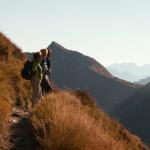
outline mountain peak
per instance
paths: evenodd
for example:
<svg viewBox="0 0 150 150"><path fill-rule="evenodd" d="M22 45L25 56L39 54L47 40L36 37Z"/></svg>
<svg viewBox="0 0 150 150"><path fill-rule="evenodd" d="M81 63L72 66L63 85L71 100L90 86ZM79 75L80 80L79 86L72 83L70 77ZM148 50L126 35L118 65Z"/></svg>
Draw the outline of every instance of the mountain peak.
<svg viewBox="0 0 150 150"><path fill-rule="evenodd" d="M61 45L58 43L54 41L52 41L52 43L47 47L53 49L53 48L62 49L60 50L65 50L65 48Z"/></svg>

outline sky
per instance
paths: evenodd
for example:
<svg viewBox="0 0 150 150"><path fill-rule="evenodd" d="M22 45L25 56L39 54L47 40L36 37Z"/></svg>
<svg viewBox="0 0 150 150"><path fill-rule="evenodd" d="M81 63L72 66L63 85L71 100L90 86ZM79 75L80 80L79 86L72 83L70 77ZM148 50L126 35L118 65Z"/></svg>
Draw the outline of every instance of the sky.
<svg viewBox="0 0 150 150"><path fill-rule="evenodd" d="M46 48L54 40L66 48L77 51L94 58L103 65L107 66L114 63L133 62L137 64L137 65L150 64L150 0L0 0L0 32L4 33L7 36L21 48L25 51L29 51L31 52L40 50L42 48Z"/></svg>

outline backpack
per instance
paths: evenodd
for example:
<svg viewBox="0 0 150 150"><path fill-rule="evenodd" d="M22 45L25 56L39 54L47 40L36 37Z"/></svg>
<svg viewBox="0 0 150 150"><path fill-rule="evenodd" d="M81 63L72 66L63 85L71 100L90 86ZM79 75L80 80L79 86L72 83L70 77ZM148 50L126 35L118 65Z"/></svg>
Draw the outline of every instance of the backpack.
<svg viewBox="0 0 150 150"><path fill-rule="evenodd" d="M27 60L24 65L24 66L21 71L21 77L26 80L31 80L32 75L31 72L32 66L32 62L31 62L28 60Z"/></svg>

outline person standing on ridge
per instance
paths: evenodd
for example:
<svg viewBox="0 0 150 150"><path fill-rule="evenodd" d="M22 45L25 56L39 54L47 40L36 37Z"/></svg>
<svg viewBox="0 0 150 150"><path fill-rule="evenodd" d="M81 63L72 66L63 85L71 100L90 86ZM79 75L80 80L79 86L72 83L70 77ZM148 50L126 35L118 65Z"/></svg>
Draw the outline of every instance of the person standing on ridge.
<svg viewBox="0 0 150 150"><path fill-rule="evenodd" d="M42 58L41 66L43 71L43 75L42 79L41 84L42 93L43 95L47 93L52 92L52 89L50 81L51 71L51 66L49 58L51 55L51 49L47 50L49 49L42 49L40 50Z"/></svg>
<svg viewBox="0 0 150 150"><path fill-rule="evenodd" d="M38 103L42 98L42 91L41 87L42 75L42 68L40 64L41 64L41 56L40 52L37 52L33 54L33 59L31 69L32 78L31 76L32 93L32 107L33 109L34 105Z"/></svg>

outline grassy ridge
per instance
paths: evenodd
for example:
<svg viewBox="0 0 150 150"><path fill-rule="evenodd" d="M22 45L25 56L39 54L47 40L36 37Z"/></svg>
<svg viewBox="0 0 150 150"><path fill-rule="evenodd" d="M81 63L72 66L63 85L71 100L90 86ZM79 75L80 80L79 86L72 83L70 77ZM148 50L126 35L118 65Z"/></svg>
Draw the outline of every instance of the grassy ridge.
<svg viewBox="0 0 150 150"><path fill-rule="evenodd" d="M33 112L32 121L35 131L38 140L44 150L75 150L117 150L115 149L124 150L129 150L127 149L136 150L147 149L139 139L130 133L125 130L120 124L115 121L111 119L103 112L98 109L95 104L90 97L84 93L80 92L75 93L66 91L59 91L47 96L39 105L37 105Z"/></svg>
<svg viewBox="0 0 150 150"><path fill-rule="evenodd" d="M16 104L18 105L25 106L27 99L29 99L30 91L30 83L27 82L22 79L20 75L21 69L25 60L24 54L21 51L17 46L8 39L5 35L0 32L0 149L2 149L8 145L8 140L9 136L8 125L9 115L11 111L11 106Z"/></svg>
<svg viewBox="0 0 150 150"><path fill-rule="evenodd" d="M29 86L30 86L29 82L24 81L20 76L21 70L25 61L25 56L22 52L20 48L19 48L6 37L5 35L0 32L0 92L0 96L4 96L10 99L11 99L12 102L15 103L22 105L25 103L25 99L26 101L29 97L30 90Z"/></svg>

